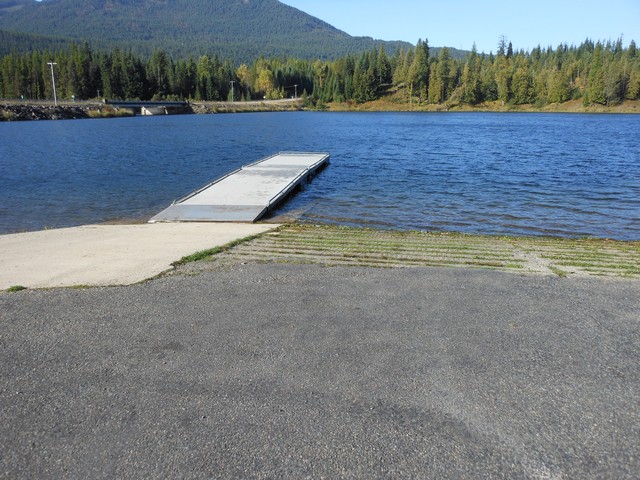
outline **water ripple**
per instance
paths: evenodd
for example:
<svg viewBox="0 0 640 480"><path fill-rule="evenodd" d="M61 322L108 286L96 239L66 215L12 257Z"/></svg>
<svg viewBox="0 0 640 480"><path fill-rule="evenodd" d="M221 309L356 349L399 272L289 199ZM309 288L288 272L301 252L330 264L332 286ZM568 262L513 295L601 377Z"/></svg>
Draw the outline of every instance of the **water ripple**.
<svg viewBox="0 0 640 480"><path fill-rule="evenodd" d="M640 130L640 115L605 115L442 113L280 113L207 116L195 116L0 124L0 233L104 221L115 218L148 218L174 199L235 168L275 152L289 150L330 151L332 164L276 213L302 212L303 220L404 229L449 230L473 233L580 236L584 235L640 240L640 143L634 140Z"/></svg>

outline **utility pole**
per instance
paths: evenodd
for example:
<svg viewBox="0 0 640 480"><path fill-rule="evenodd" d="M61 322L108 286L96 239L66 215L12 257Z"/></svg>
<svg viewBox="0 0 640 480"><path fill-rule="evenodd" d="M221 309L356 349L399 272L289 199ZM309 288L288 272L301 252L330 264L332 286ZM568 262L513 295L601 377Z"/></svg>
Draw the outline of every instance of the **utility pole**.
<svg viewBox="0 0 640 480"><path fill-rule="evenodd" d="M233 104L234 100L234 85L235 81L230 81L231 87L231 101Z"/></svg>
<svg viewBox="0 0 640 480"><path fill-rule="evenodd" d="M51 71L53 87L54 97L54 105L57 106L57 97L55 80L54 69L54 65L58 64L54 62L48 62L47 64L51 67Z"/></svg>

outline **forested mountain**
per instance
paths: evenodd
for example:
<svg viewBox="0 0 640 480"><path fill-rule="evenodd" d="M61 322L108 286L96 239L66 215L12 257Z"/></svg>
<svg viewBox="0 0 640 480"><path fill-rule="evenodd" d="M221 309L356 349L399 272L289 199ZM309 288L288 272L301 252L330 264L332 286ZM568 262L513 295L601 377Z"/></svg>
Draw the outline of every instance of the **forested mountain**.
<svg viewBox="0 0 640 480"><path fill-rule="evenodd" d="M626 49L620 39L613 43L587 40L578 46L559 45L556 49L538 47L529 52L516 50L502 38L495 56L430 46L420 40L416 46L400 42L378 42L366 37L352 37L322 21L276 0L42 0L0 0L0 48L0 98L52 99L49 62L55 61L59 98L93 98L230 100L230 84L235 83L234 100L277 98L305 93L307 103L319 107L331 102L368 102L388 95L398 102L422 105L471 105L498 101L505 105L561 103L571 99L582 99L584 104L612 105L640 98L640 55L633 40Z"/></svg>
<svg viewBox="0 0 640 480"><path fill-rule="evenodd" d="M238 63L252 61L258 57L291 56L304 59L331 59L384 46L390 52L411 46L404 42L385 42L366 37L353 37L316 18L276 0L42 0L0 0L0 27L7 42L0 43L0 55L14 51L31 51L35 48L55 48L64 36L81 43L87 41L95 48L104 49L120 48L147 57L160 47L171 56L185 58L190 55L215 54Z"/></svg>
<svg viewBox="0 0 640 480"><path fill-rule="evenodd" d="M69 47L73 40L65 37L52 37L23 33L11 32L0 29L0 55L5 55L11 52L25 52L46 49L56 50Z"/></svg>

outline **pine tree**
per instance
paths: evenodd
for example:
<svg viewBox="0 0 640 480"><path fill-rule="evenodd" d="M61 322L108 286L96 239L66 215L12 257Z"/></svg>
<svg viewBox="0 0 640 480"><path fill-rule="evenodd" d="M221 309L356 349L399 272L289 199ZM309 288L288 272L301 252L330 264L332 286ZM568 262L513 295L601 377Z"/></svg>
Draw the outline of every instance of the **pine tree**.
<svg viewBox="0 0 640 480"><path fill-rule="evenodd" d="M498 99L497 88L497 84L495 80L495 73L494 64L495 58L492 58L492 54L483 59L480 72L481 101L494 101Z"/></svg>
<svg viewBox="0 0 640 480"><path fill-rule="evenodd" d="M621 103L624 100L626 88L626 81L621 62L611 58L607 63L604 75L604 93L607 105L613 105Z"/></svg>
<svg viewBox="0 0 640 480"><path fill-rule="evenodd" d="M637 66L633 67L629 75L629 80L626 93L626 99L633 100L640 99L640 65L635 65Z"/></svg>
<svg viewBox="0 0 640 480"><path fill-rule="evenodd" d="M504 56L506 55L507 41L506 36L502 35L499 38L498 44L497 55L499 57Z"/></svg>
<svg viewBox="0 0 640 480"><path fill-rule="evenodd" d="M480 71L480 63L475 44L474 42L471 53L464 66L461 80L463 90L462 101L471 105L474 105L480 102L481 96Z"/></svg>
<svg viewBox="0 0 640 480"><path fill-rule="evenodd" d="M594 103L605 104L606 102L605 89L605 81L604 66L603 51L604 49L601 43L598 43L595 48L589 71L587 85L587 94L584 98L585 103Z"/></svg>
<svg viewBox="0 0 640 480"><path fill-rule="evenodd" d="M387 84L391 82L392 78L391 64L385 50L384 45L382 45L380 51L378 52L377 63L378 81L379 85Z"/></svg>
<svg viewBox="0 0 640 480"><path fill-rule="evenodd" d="M569 80L562 70L556 70L549 73L548 84L548 100L552 103L561 103L570 99L570 87Z"/></svg>
<svg viewBox="0 0 640 480"><path fill-rule="evenodd" d="M507 59L508 58L512 58L514 54L513 49L512 42L509 42L506 54Z"/></svg>
<svg viewBox="0 0 640 480"><path fill-rule="evenodd" d="M428 95L429 81L430 74L429 67L429 51L428 40L423 41L419 40L416 46L413 61L409 71L409 80L411 84L411 90L416 89L421 100L426 100Z"/></svg>
<svg viewBox="0 0 640 480"><path fill-rule="evenodd" d="M170 93L171 61L167 54L164 50L160 49L153 53L147 65L146 70L150 88L155 92L154 97L159 98L164 98Z"/></svg>
<svg viewBox="0 0 640 480"><path fill-rule="evenodd" d="M496 60L496 66L495 79L497 86L498 99L504 104L508 103L511 98L512 69L510 60L505 56L498 56Z"/></svg>
<svg viewBox="0 0 640 480"><path fill-rule="evenodd" d="M449 49L445 47L440 50L436 74L439 79L441 84L441 101L445 101L451 94L454 88L455 74L455 65L452 60Z"/></svg>

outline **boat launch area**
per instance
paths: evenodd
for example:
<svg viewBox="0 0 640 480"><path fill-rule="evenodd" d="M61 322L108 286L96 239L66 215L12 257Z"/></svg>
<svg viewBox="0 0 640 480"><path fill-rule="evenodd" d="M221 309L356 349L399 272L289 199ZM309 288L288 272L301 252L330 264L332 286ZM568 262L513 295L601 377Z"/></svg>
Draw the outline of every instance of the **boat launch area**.
<svg viewBox="0 0 640 480"><path fill-rule="evenodd" d="M163 222L254 222L260 219L263 215L276 206L298 185L312 176L321 168L329 162L330 155L326 153L281 152L274 155L242 167L177 200L170 206L149 220L150 223Z"/></svg>

